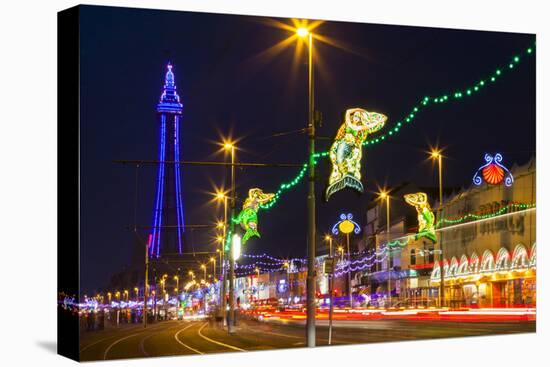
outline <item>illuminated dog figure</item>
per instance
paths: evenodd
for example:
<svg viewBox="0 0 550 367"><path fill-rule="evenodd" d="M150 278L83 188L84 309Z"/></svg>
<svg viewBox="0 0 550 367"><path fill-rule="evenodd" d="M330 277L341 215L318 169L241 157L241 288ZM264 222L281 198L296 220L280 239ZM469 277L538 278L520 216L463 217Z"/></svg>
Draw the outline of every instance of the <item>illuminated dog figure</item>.
<svg viewBox="0 0 550 367"><path fill-rule="evenodd" d="M236 220L245 231L244 235L241 242L244 246L248 239L254 236L259 238L260 234L257 229L258 223L258 218L257 213L260 208L260 206L269 203L276 195L272 193L264 193L260 188L253 188L249 190L248 196L243 205L242 210L239 214Z"/></svg>
<svg viewBox="0 0 550 367"><path fill-rule="evenodd" d="M416 236L416 240L420 237L427 237L435 243L437 242L437 236L435 232L435 217L431 208L428 202L427 194L422 192L418 192L404 195L404 200L410 205L415 207L417 211L418 215L417 217L418 221L418 232Z"/></svg>
<svg viewBox="0 0 550 367"><path fill-rule="evenodd" d="M375 112L369 112L360 108L353 108L347 110L345 114L345 120L337 132L334 142L330 149L329 154L332 164L332 172L329 178L329 185L326 191L327 202L332 194L347 187L351 187L360 192L363 192L363 186L361 182L361 173L362 145L368 135L381 129L384 125L387 119L385 115Z"/></svg>

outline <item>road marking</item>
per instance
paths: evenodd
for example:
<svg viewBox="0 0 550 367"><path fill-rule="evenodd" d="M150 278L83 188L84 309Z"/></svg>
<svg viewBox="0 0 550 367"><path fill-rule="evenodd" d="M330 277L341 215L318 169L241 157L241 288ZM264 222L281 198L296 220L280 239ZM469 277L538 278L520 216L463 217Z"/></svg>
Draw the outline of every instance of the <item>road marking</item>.
<svg viewBox="0 0 550 367"><path fill-rule="evenodd" d="M92 346L102 342L103 341L117 337L119 335L111 335L94 342L91 343L83 347L83 348L79 350L79 353L81 353ZM117 329L113 331L116 333L122 333L125 331L132 331L132 329L137 329L142 326L136 325L138 326L133 327L129 329ZM162 325L161 324L157 324L157 325L150 326L149 329L142 329L145 330L149 330L157 328Z"/></svg>
<svg viewBox="0 0 550 367"><path fill-rule="evenodd" d="M216 344L235 350L239 351L246 352L246 350L239 348L235 346L230 345L217 341L205 336L201 332L204 327L208 325L208 322L206 322L199 328L198 333L202 338L215 344Z"/></svg>
<svg viewBox="0 0 550 367"><path fill-rule="evenodd" d="M103 341L117 337L117 335L111 335L113 336L106 337L101 339L86 346L79 350L79 353L81 353L90 347L92 347L92 346L102 342Z"/></svg>
<svg viewBox="0 0 550 367"><path fill-rule="evenodd" d="M182 332L195 325L196 324L191 324L178 331L174 336L175 340L180 344L186 348L196 353L200 354L204 354L204 353L198 350L191 347L184 343L179 340L178 335Z"/></svg>
<svg viewBox="0 0 550 367"><path fill-rule="evenodd" d="M107 355L111 348L113 347L120 342L131 337L139 335L143 333L143 331L141 332L139 332L119 339L114 342L105 350L104 355L104 360L107 360Z"/></svg>
<svg viewBox="0 0 550 367"><path fill-rule="evenodd" d="M142 353L143 354L148 357L150 357L149 352L148 354L145 348L145 341L152 337L160 334L163 332L168 331L180 326L179 321L175 326L171 326L169 327L165 330L161 330L157 332L154 332L148 335L141 339L139 348Z"/></svg>

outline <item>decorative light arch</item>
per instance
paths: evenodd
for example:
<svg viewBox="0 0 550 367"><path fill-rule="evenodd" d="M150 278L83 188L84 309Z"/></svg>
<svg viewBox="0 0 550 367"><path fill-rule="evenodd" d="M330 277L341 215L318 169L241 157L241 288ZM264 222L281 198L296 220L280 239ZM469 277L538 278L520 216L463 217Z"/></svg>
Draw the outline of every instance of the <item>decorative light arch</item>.
<svg viewBox="0 0 550 367"><path fill-rule="evenodd" d="M456 274L457 276L461 276L468 275L470 272L470 266L468 257L464 254L461 257L458 268Z"/></svg>
<svg viewBox="0 0 550 367"><path fill-rule="evenodd" d="M450 277L450 273L449 272L450 268L447 259L444 259L443 261L443 265L444 277L446 278Z"/></svg>
<svg viewBox="0 0 550 367"><path fill-rule="evenodd" d="M435 262L434 265L433 270L431 274L431 279L432 281L437 280L435 281L440 280L440 274L441 268L439 264L439 262Z"/></svg>
<svg viewBox="0 0 550 367"><path fill-rule="evenodd" d="M482 256L479 272L489 272L494 270L495 268L495 262L493 253L489 250L485 250L485 251Z"/></svg>
<svg viewBox="0 0 550 367"><path fill-rule="evenodd" d="M458 262L457 258L453 256L451 260L450 266L448 272L450 277L454 277L458 275L457 273L458 267Z"/></svg>
<svg viewBox="0 0 550 367"><path fill-rule="evenodd" d="M500 273L522 269L536 269L536 242L529 252L523 244L519 244L515 247L512 257L506 248L500 248L495 257L491 250L485 250L481 260L474 251L469 259L466 253L462 255L459 262L453 255L449 264L448 259L443 259L443 261L435 262L430 278L432 282L440 282L441 263L443 263L444 278L457 278L469 275L485 275L498 272Z"/></svg>
<svg viewBox="0 0 550 367"><path fill-rule="evenodd" d="M521 269L529 267L529 255L527 251L527 250L523 244L518 244L515 248L513 252L511 264L510 269Z"/></svg>
<svg viewBox="0 0 550 367"><path fill-rule="evenodd" d="M470 269L471 273L478 273L480 268L480 261L479 257L475 251L470 257Z"/></svg>
<svg viewBox="0 0 550 367"><path fill-rule="evenodd" d="M498 271L503 271L508 269L509 265L510 256L509 252L506 248L502 247L503 248L500 248L497 254L495 270Z"/></svg>
<svg viewBox="0 0 550 367"><path fill-rule="evenodd" d="M536 259L537 261L536 254L536 243L534 243L531 249L530 260L529 266L532 267L536 267Z"/></svg>

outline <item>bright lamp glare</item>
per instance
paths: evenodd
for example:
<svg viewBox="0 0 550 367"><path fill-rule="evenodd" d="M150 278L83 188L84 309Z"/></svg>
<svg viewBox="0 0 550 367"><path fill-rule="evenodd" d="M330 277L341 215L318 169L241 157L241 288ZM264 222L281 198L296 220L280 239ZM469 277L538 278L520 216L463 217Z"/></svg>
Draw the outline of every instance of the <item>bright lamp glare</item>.
<svg viewBox="0 0 550 367"><path fill-rule="evenodd" d="M298 28L296 32L299 37L304 37L308 35L309 33L308 29L304 28Z"/></svg>

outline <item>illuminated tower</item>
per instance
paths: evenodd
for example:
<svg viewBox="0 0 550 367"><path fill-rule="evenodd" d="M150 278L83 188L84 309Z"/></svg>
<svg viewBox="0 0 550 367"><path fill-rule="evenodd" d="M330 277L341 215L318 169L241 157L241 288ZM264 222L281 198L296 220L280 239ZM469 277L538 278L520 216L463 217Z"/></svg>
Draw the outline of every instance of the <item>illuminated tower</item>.
<svg viewBox="0 0 550 367"><path fill-rule="evenodd" d="M182 254L184 228L184 217L182 199L180 165L165 163L171 161L179 161L180 133L180 125L183 107L180 102L180 98L176 91L176 87L172 65L168 62L163 90L157 108L160 133L159 158L153 215L153 221L152 230L149 236L149 249L151 257L158 257L162 254Z"/></svg>

